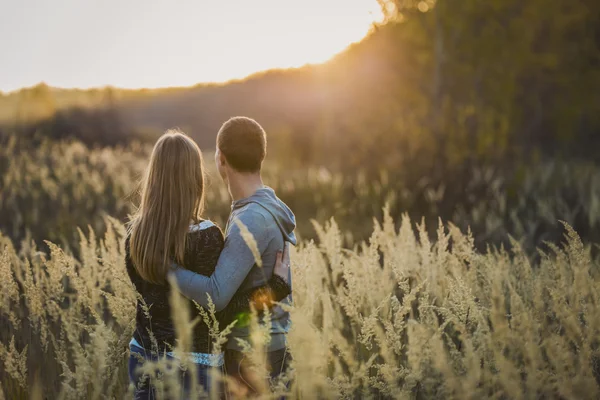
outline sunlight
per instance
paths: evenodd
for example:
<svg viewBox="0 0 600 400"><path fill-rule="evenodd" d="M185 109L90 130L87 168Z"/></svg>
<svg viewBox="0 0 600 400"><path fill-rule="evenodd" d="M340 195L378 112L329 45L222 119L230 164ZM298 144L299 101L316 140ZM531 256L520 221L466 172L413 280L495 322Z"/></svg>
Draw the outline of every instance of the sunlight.
<svg viewBox="0 0 600 400"><path fill-rule="evenodd" d="M126 88L184 86L205 82L220 82L244 77L267 69L296 67L325 61L366 35L374 22L382 19L378 3L374 0L350 2L339 0L293 2L285 0L228 1L224 2L209 0L173 2L158 0L144 3L140 0L95 2L27 0L0 6L0 47L4 55L0 71L0 90L11 90L45 81L51 86L84 88L108 85ZM35 8L38 12L33 14L28 11Z"/></svg>

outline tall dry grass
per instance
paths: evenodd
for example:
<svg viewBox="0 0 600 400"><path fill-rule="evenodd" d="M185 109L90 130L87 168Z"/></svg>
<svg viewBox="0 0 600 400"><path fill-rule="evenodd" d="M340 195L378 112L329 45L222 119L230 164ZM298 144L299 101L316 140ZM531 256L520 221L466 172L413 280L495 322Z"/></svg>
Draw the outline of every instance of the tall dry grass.
<svg viewBox="0 0 600 400"><path fill-rule="evenodd" d="M435 163L431 170L421 170L415 166L384 171L376 176L368 175L363 171L332 171L319 166L307 165L294 169L289 166L266 162L264 179L296 213L298 224L297 234L306 239L316 238L310 219L323 223L334 216L343 233L344 244L350 246L371 236L371 218L381 219L383 206L390 203L390 213L398 223L403 212L418 220L424 216L430 228L434 228L439 217L452 222L465 231L469 226L473 230L476 245L481 251L488 244L508 244L508 234L517 238L529 255L545 241L559 242L562 233L559 219L568 222L586 240L600 243L600 168L595 165L572 161L567 162L548 161L542 162L516 163L510 167L476 167L467 165L460 171L441 170ZM79 239L75 227L91 225L97 233L106 230L104 222L107 214L124 222L136 202L135 189L147 161L151 146L134 143L118 147L90 148L79 142L43 140L37 147L22 138L14 136L0 141L0 230L18 245L23 240L35 239L46 251L43 240L50 240L65 249L76 252ZM212 155L205 154L209 187L206 192L207 215L222 226L230 213L230 196L216 173Z"/></svg>
<svg viewBox="0 0 600 400"><path fill-rule="evenodd" d="M273 388L278 395L284 393L291 398L376 398L523 399L542 398L599 399L600 284L597 264L590 255L590 245L585 245L567 224L564 245L549 244L550 251L541 254L539 264L533 265L515 240L511 249L490 249L483 253L474 249L472 236L451 225L439 225L436 241L431 241L423 224L414 224L406 217L397 225L386 211L382 222L375 222L371 238L349 250L342 247L343 234L333 220L323 226L315 224L319 240L305 242L293 251L294 306L290 309L292 322L288 345L293 356L293 381L288 391L282 383ZM5 237L0 237L0 319L0 354L3 397L22 398L33 396L64 399L124 398L131 395L126 373L127 347L133 330L136 296L126 274L123 257L123 227L116 220L107 220L108 229L101 239L92 232L80 232L79 257L75 258L49 242L50 254L41 253L33 246L16 247ZM154 377L164 396L181 394L173 379L177 366L162 361L147 370L162 372ZM180 350L185 350L194 309L188 316L177 314ZM254 347L264 344L265 336L259 321L255 321ZM248 348L260 375L261 355ZM210 311L198 317L210 321ZM215 330L214 340L223 340Z"/></svg>

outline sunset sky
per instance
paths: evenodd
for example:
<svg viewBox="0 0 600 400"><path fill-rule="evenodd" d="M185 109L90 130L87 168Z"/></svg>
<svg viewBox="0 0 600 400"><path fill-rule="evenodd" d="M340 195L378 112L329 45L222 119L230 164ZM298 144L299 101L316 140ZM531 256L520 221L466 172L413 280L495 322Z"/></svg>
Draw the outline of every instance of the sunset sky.
<svg viewBox="0 0 600 400"><path fill-rule="evenodd" d="M381 18L377 0L169 0L0 0L0 90L7 92L43 81L52 86L85 88L109 85L129 88L191 85L200 82L218 82L241 77L266 69L292 67L324 61L367 34L373 21Z"/></svg>

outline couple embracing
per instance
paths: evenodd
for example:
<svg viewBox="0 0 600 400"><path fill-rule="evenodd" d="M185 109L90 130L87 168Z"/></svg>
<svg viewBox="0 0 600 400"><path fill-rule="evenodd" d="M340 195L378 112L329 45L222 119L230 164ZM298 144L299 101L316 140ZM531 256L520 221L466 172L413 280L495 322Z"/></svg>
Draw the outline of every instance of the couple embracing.
<svg viewBox="0 0 600 400"><path fill-rule="evenodd" d="M205 183L201 151L195 142L183 133L170 131L161 136L155 145L143 181L140 205L130 224L126 245L126 265L129 276L138 293L135 330L130 344L129 375L135 390L135 399L156 398L157 394L152 382L144 377L140 367L147 360L157 361L163 358L177 359L178 355L173 353L176 337L170 303L170 291L175 289L168 281L176 281L178 290L189 300L191 310L199 314L193 302L207 309L211 298L221 330L236 322L223 349L214 349L209 326L201 319L194 327L190 354L185 355L195 364L196 378L206 392L225 394L227 390L219 383L210 381L211 371L216 369L223 372L248 394L256 393L269 384L254 374L240 342L250 342L250 330L244 320L252 306L259 311L266 306L270 308L270 338L266 350L267 368L272 379L286 372L290 361L285 335L290 325L289 314L278 304L291 302L291 275L286 243L296 244L294 214L261 180L261 166L266 154L266 135L262 127L251 118L235 117L226 122L218 132L215 159L219 174L227 185L233 202L225 234L212 222L202 218ZM189 372L181 371L182 387L189 387ZM255 245L249 245L246 230L253 236Z"/></svg>

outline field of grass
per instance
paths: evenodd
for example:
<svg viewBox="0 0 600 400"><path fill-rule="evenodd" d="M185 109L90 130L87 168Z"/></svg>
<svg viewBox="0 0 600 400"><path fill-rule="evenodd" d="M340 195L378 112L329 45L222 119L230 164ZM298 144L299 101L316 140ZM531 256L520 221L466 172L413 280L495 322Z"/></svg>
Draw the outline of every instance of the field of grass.
<svg viewBox="0 0 600 400"><path fill-rule="evenodd" d="M454 224L464 231L472 230L477 249L485 250L487 245L509 245L509 234L519 241L530 255L546 241L556 242L561 240L563 232L560 221L568 222L587 242L600 243L600 168L591 163L544 161L520 166L509 171L488 167L467 167L460 171L420 171L410 166L393 171L381 171L374 176L360 170L341 173L317 166L289 169L286 165L266 164L263 178L294 211L297 217L299 236L305 239L316 239L313 220L323 224L333 217L343 232L343 244L350 247L370 237L373 218L381 220L383 207L387 205L397 227L403 214L407 213L415 221L425 220L433 236L439 219ZM44 239L74 250L79 240L76 229L90 227L97 232L105 231L104 218L109 215L125 223L135 201L137 185L151 149L148 145L132 144L125 147L109 147L89 148L77 141L44 141L34 148L27 142L14 137L0 144L0 230L17 244L34 239L41 246ZM206 216L222 226L230 213L230 201L226 188L216 173L212 153L204 153L208 179Z"/></svg>
<svg viewBox="0 0 600 400"><path fill-rule="evenodd" d="M600 397L600 271L596 254L600 216L600 171L593 166L544 163L508 176L493 170L474 170L464 187L423 177L410 186L401 174L381 173L378 177L342 174L318 168L282 172L282 167L267 165L265 179L296 212L302 242L292 253L294 302L289 343L294 359L294 380L288 393L291 398L381 398L528 399L535 398L592 399ZM0 398L50 398L79 399L124 398L131 394L127 379L128 344L133 328L136 296L125 271L123 242L124 226L148 149L143 146L89 149L79 143L48 142L30 150L13 138L0 152L0 297ZM228 193L212 172L206 216L222 224L229 210ZM177 389L170 383L175 369L163 362L159 367L165 396ZM181 343L185 343L189 328L188 315L177 319ZM261 361L256 352L250 355L260 372ZM265 344L257 324L256 344Z"/></svg>

